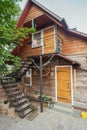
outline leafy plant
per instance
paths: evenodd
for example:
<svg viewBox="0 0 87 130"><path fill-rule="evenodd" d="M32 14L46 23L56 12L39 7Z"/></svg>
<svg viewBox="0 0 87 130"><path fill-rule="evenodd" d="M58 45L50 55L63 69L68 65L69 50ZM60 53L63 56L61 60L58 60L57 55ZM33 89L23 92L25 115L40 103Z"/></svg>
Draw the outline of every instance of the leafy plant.
<svg viewBox="0 0 87 130"><path fill-rule="evenodd" d="M40 93L36 90L37 91L33 91L34 94L37 95Z"/></svg>
<svg viewBox="0 0 87 130"><path fill-rule="evenodd" d="M30 107L31 107L32 111L37 111L38 109L37 105L33 103L32 103Z"/></svg>
<svg viewBox="0 0 87 130"><path fill-rule="evenodd" d="M13 64L15 69L18 69L20 61L20 58L16 56L13 56L11 52L12 52L12 50L16 47L14 46L21 45L22 45L22 42L27 38L29 38L29 35L34 32L35 32L35 28L29 28L23 27L17 28L16 26L19 15L21 11L21 10L18 5L17 2L22 0L0 0L0 65L3 69L3 65L4 65L6 69L7 67L6 65L7 61L11 61Z"/></svg>
<svg viewBox="0 0 87 130"><path fill-rule="evenodd" d="M43 95L42 99L44 100L42 101L52 101L52 98L47 96L48 95Z"/></svg>

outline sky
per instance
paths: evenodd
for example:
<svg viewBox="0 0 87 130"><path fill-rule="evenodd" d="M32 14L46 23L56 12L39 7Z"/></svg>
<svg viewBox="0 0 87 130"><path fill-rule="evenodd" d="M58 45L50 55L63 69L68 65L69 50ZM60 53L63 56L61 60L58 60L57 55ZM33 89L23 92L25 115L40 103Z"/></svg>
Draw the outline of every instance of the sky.
<svg viewBox="0 0 87 130"><path fill-rule="evenodd" d="M65 18L66 21L69 27L69 28L74 29L72 28L77 28L78 31L82 32L87 34L87 0L37 0L39 3L43 5L49 9L53 12L55 13L62 18ZM22 0L22 2L20 4L21 8L23 9L25 5L27 0Z"/></svg>

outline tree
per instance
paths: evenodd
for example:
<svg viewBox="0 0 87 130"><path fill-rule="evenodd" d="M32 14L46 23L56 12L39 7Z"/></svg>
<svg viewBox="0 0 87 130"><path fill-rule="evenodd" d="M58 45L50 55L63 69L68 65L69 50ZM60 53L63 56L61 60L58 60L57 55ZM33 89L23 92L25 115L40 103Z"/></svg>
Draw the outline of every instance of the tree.
<svg viewBox="0 0 87 130"><path fill-rule="evenodd" d="M6 68L6 62L11 59L12 60L14 65L15 65L15 69L16 68L18 67L19 59L19 58L12 55L11 52L13 48L17 45L21 45L22 41L28 37L30 36L28 35L32 33L36 30L33 28L17 28L16 25L18 18L19 15L21 10L20 9L17 3L17 1L21 1L19 0L0 0L0 66L3 66L3 64Z"/></svg>

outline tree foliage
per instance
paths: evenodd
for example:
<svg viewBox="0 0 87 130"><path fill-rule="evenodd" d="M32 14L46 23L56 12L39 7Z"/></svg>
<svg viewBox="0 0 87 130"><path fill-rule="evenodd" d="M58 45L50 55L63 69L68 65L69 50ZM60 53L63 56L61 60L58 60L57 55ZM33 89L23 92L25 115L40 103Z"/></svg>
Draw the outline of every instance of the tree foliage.
<svg viewBox="0 0 87 130"><path fill-rule="evenodd" d="M17 45L21 45L21 44L23 40L24 39L30 36L28 35L32 33L36 30L33 28L17 28L16 25L19 15L21 11L18 5L17 4L18 1L22 1L20 0L0 0L0 65L2 66L3 64L6 65L6 61L10 60L10 58L13 62L16 68L18 64L17 63L19 62L19 58L12 55L11 52L13 48Z"/></svg>

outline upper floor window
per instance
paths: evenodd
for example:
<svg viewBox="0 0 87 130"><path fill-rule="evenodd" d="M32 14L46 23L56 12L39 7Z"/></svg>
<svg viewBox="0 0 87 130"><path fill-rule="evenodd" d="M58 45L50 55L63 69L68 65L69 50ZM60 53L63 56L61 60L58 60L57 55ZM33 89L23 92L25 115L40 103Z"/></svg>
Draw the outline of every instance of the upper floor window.
<svg viewBox="0 0 87 130"><path fill-rule="evenodd" d="M42 31L39 31L39 32L32 34L32 48L34 48L39 47L43 45L43 37L42 39L43 35Z"/></svg>

